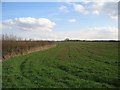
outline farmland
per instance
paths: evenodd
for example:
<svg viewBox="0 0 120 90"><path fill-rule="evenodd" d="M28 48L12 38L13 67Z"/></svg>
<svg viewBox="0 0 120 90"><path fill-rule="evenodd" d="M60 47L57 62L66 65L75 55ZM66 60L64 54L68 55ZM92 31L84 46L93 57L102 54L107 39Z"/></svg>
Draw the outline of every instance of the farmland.
<svg viewBox="0 0 120 90"><path fill-rule="evenodd" d="M48 50L39 51L25 55L13 57L14 58L6 59L3 63L3 70L2 74L3 82L2 81L3 88L116 88L119 86L118 79L118 42L57 42L57 46L47 49Z"/></svg>

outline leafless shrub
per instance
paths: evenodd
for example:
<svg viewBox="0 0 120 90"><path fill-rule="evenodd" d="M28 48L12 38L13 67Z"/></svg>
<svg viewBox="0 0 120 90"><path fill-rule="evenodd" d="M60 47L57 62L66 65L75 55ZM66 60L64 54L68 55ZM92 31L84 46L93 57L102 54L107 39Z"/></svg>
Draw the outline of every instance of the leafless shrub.
<svg viewBox="0 0 120 90"><path fill-rule="evenodd" d="M41 50L41 48L48 47L55 45L55 42L53 41L42 41L38 40L40 41L34 41L36 40L32 41L31 39L29 40L24 39L26 40L21 39L23 38L17 37L15 35L11 34L12 35L3 34L2 37L2 57L3 59L11 57L18 55L22 55L28 52L30 52ZM37 47L37 50L36 49Z"/></svg>

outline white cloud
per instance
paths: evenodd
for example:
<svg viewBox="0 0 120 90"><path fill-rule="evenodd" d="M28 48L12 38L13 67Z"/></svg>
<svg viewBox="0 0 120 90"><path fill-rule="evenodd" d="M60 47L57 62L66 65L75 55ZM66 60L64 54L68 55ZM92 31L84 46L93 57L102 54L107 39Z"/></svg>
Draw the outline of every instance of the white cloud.
<svg viewBox="0 0 120 90"><path fill-rule="evenodd" d="M33 31L22 33L20 35L20 33L17 35L23 37L28 38L38 39L42 40L40 39L45 40L63 40L67 37L69 37L71 39L87 40L118 40L118 31L117 27L94 27L92 28L88 28L80 30L72 31L55 31L49 32L39 31L33 32Z"/></svg>
<svg viewBox="0 0 120 90"><path fill-rule="evenodd" d="M88 2L84 4L86 5L73 3L67 3L73 6L74 10L74 11L79 12L83 14L105 14L112 18L113 19L117 19L118 17L118 3L116 2L108 2L103 1L99 2Z"/></svg>
<svg viewBox="0 0 120 90"><path fill-rule="evenodd" d="M52 27L56 24L48 19L44 18L37 18L39 19L30 17L26 17L24 18L18 18L6 20L2 22L3 26L3 30L4 28L9 29L15 29L19 30L32 31L38 30L39 31L51 31L51 28L54 28Z"/></svg>
<svg viewBox="0 0 120 90"><path fill-rule="evenodd" d="M87 38L94 39L118 39L118 29L115 27L93 27L95 28L91 28L87 30L86 31L85 37Z"/></svg>
<svg viewBox="0 0 120 90"><path fill-rule="evenodd" d="M62 38L69 37L70 39L74 39L89 40L93 40L97 39L95 40L99 39L104 40L102 39L111 40L118 40L118 29L115 27L95 27L91 28L87 28L82 30L75 31L63 32L59 33L59 35L56 35L62 37Z"/></svg>
<svg viewBox="0 0 120 90"><path fill-rule="evenodd" d="M90 1L99 2L118 2L120 0L92 0ZM88 1L89 1L90 0L88 0Z"/></svg>
<svg viewBox="0 0 120 90"><path fill-rule="evenodd" d="M59 11L60 10L64 12L69 12L68 8L66 8L68 7L63 5L59 7Z"/></svg>
<svg viewBox="0 0 120 90"><path fill-rule="evenodd" d="M118 3L108 2L110 3L105 3L102 9L102 12L107 14L113 19L117 19L118 17Z"/></svg>
<svg viewBox="0 0 120 90"><path fill-rule="evenodd" d="M0 29L2 29L2 23L0 23Z"/></svg>
<svg viewBox="0 0 120 90"><path fill-rule="evenodd" d="M74 9L76 11L81 13L88 14L88 12L86 8L82 5L73 3Z"/></svg>
<svg viewBox="0 0 120 90"><path fill-rule="evenodd" d="M64 1L67 2L81 2L85 3L94 2L119 2L120 0L66 0ZM61 2L65 0L63 0L60 0Z"/></svg>
<svg viewBox="0 0 120 90"><path fill-rule="evenodd" d="M118 2L120 0L1 0L4 2L29 2L27 1L32 2L82 2L80 1L89 2L108 2L113 1L114 2Z"/></svg>
<svg viewBox="0 0 120 90"><path fill-rule="evenodd" d="M73 23L77 21L76 19L69 19L68 22L72 22Z"/></svg>

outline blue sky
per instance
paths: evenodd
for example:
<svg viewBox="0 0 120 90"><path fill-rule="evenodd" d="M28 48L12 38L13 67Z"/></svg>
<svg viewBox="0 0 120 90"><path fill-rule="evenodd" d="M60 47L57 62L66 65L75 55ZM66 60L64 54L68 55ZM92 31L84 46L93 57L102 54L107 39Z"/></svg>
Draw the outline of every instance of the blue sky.
<svg viewBox="0 0 120 90"><path fill-rule="evenodd" d="M75 3L53 2L3 2L2 5L2 10L3 17L2 15L3 27L3 33L11 33L15 34L24 38L43 39L52 40L62 40L66 38L67 37L71 39L117 39L117 28L118 24L117 15L117 9L115 11L115 7L116 9L117 7L117 3L108 3L110 2L104 3L98 3L94 2L90 3L79 2ZM33 24L30 23L29 20L32 20L35 19ZM110 5L110 7L106 7L109 5ZM14 22L14 24L12 23L11 25L11 22ZM39 19L42 18L44 19ZM107 32L109 33L104 33ZM24 19L24 23L23 21ZM42 26L41 24L42 22ZM43 25L44 23L44 27ZM29 26L30 24L30 28Z"/></svg>

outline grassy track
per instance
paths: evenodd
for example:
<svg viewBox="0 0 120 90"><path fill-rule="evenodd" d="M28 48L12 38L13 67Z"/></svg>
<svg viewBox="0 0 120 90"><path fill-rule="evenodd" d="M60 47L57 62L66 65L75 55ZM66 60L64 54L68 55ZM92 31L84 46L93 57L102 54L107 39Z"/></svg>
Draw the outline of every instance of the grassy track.
<svg viewBox="0 0 120 90"><path fill-rule="evenodd" d="M3 62L3 88L64 88L93 88L111 88L118 87L118 65L117 67L118 59L118 43L116 42L59 42L57 46L53 48L51 48L47 50L35 52L27 55L22 56L18 56L10 59Z"/></svg>

